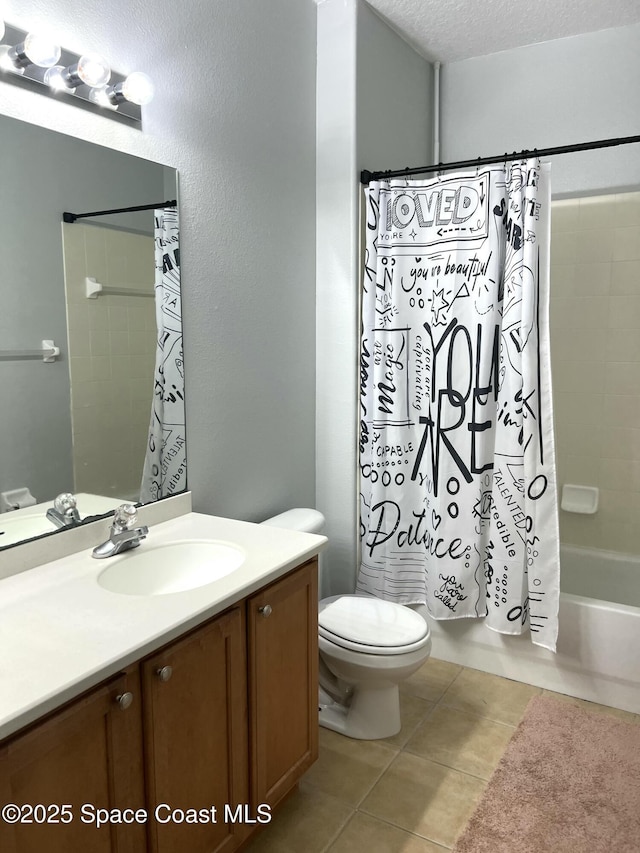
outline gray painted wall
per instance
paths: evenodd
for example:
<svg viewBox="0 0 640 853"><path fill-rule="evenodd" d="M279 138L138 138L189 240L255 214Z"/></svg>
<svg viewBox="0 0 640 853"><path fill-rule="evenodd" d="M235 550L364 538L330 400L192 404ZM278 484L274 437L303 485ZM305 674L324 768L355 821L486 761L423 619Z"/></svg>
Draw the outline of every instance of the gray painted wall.
<svg viewBox="0 0 640 853"><path fill-rule="evenodd" d="M357 32L357 70L356 87L357 109L356 115L357 169L379 170L418 166L431 161L433 124L433 67L383 22L365 2L358 3Z"/></svg>
<svg viewBox="0 0 640 853"><path fill-rule="evenodd" d="M442 72L442 161L497 154L535 147L539 148L638 134L640 126L640 24L542 43L446 65ZM585 152L554 157L552 167L552 192L555 197L583 192L609 191L634 187L640 185L640 144L595 152Z"/></svg>
<svg viewBox="0 0 640 853"><path fill-rule="evenodd" d="M364 3L354 0L323 0L318 7L317 218L317 506L327 518L326 530L331 543L324 555L323 595L354 591L358 554L358 502L357 459L359 310L359 175L361 168L378 169L423 162L431 156L431 112L432 68Z"/></svg>
<svg viewBox="0 0 640 853"><path fill-rule="evenodd" d="M0 230L3 246L3 260L0 281L0 349L36 349L43 339L51 339L61 348L61 358L49 365L37 360L0 360L0 385L2 389L2 416L0 420L0 492L27 486L38 501L51 500L56 494L73 489L68 356L61 228L62 211L80 212L158 202L163 191L163 167L6 117L0 117L0 161L4 165L0 193ZM118 226L144 228L143 214L118 216Z"/></svg>
<svg viewBox="0 0 640 853"><path fill-rule="evenodd" d="M188 474L195 510L256 521L292 505L313 504L315 495L315 331L314 327L315 265L315 105L316 7L313 0L191 0L177 5L173 0L114 0L107 9L100 0L5 0L5 20L25 29L51 28L70 50L104 52L118 71L146 70L156 82L156 98L144 109L142 130L0 82L0 112L179 169L184 301Z"/></svg>

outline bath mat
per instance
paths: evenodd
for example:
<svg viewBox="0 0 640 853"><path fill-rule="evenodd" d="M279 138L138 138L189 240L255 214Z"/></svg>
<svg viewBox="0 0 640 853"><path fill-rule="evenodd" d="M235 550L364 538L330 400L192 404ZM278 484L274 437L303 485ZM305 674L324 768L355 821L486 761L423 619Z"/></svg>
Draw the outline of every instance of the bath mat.
<svg viewBox="0 0 640 853"><path fill-rule="evenodd" d="M610 716L588 712L564 702L544 697L533 697L525 713L467 826L457 841L452 853L608 853L638 853L640 849L640 723L625 722Z"/></svg>

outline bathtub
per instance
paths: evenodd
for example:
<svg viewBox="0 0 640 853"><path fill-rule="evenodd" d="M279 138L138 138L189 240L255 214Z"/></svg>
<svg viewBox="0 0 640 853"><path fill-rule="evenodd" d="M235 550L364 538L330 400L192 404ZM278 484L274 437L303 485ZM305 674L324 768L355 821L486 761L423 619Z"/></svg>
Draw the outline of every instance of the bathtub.
<svg viewBox="0 0 640 853"><path fill-rule="evenodd" d="M561 546L561 590L567 594L640 608L640 558L630 555L571 546Z"/></svg>
<svg viewBox="0 0 640 853"><path fill-rule="evenodd" d="M485 627L482 620L471 619L442 621L430 620L433 657L474 668L558 692L640 714L640 558L570 546L561 546L561 590L559 610L559 634L556 654L531 644L528 635L512 637L499 634Z"/></svg>

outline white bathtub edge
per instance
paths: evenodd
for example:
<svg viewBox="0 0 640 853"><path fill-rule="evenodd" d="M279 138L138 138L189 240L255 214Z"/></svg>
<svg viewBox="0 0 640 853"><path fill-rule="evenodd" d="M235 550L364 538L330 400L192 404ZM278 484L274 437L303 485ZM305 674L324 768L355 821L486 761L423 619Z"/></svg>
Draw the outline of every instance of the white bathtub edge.
<svg viewBox="0 0 640 853"><path fill-rule="evenodd" d="M498 634L486 628L480 619L440 622L430 621L432 640L432 657L550 690L634 713L640 713L640 675L635 650L640 647L640 609L624 608L575 596L561 595L560 612L560 634L557 654L532 644L528 636L512 637Z"/></svg>

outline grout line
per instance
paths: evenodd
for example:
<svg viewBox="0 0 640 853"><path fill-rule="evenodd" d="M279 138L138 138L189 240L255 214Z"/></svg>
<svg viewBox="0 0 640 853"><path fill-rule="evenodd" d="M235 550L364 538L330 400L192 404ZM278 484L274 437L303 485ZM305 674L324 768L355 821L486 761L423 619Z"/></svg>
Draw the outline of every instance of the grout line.
<svg viewBox="0 0 640 853"><path fill-rule="evenodd" d="M343 824L341 824L329 841L325 847L323 847L320 853L327 853L335 842L339 837L347 826L353 819L356 813L356 809L353 809L350 815L348 815Z"/></svg>
<svg viewBox="0 0 640 853"><path fill-rule="evenodd" d="M446 708L446 709L472 717L475 719L485 720L492 723L510 728L515 730L519 724L526 709L523 709L522 714L517 723L508 723L503 720L499 720L492 717L481 714L444 703L438 703L438 707Z"/></svg>
<svg viewBox="0 0 640 853"><path fill-rule="evenodd" d="M489 778L483 777L469 771L461 769L429 757L408 750L402 750L412 756L437 765L444 768L470 777L487 784L488 783L504 753L503 752L495 766L491 771ZM505 752L507 747L505 745Z"/></svg>
<svg viewBox="0 0 640 853"><path fill-rule="evenodd" d="M385 750L389 751L390 756L384 765L380 769L378 774L355 804L346 801L321 787L314 785L312 781L305 778L305 784L317 791L332 797L343 805L353 810L357 810L364 800L368 796L384 774L401 752L401 748L390 745L381 740L373 740L369 741L362 741L362 743L369 743L382 745ZM339 736L346 737L344 734Z"/></svg>
<svg viewBox="0 0 640 853"><path fill-rule="evenodd" d="M405 827L395 823L376 814L358 809L357 813L374 819L403 832L411 836L428 842L435 845L445 851L450 851L452 848L426 836L421 835L410 830Z"/></svg>
<svg viewBox="0 0 640 853"><path fill-rule="evenodd" d="M369 795L380 780L390 767L392 763L396 760L403 750L399 748L393 751L393 755L378 775L374 781L359 800L355 807L356 811L360 806ZM376 740L371 742L376 743Z"/></svg>
<svg viewBox="0 0 640 853"><path fill-rule="evenodd" d="M362 811L358 809L356 813L372 818L401 831L420 840L425 840L445 851L450 851L452 848L426 836L421 835L382 817L366 811Z"/></svg>
<svg viewBox="0 0 640 853"><path fill-rule="evenodd" d="M520 717L517 723L509 723L481 714L454 706L448 705L445 700L447 694L451 687L462 674L465 670L473 672L483 672L480 670L476 670L469 667L462 667L440 697L435 703L432 712L438 707L448 708L452 710L467 714L470 716L486 720L515 729L519 724L526 708L522 712ZM528 686L536 689L537 693L533 695L542 695L543 689L529 684ZM517 682L512 679L508 679L504 676L495 676L510 681L512 681L517 684L527 684L524 682ZM491 672L486 674L493 675Z"/></svg>
<svg viewBox="0 0 640 853"><path fill-rule="evenodd" d="M423 724L433 711L435 703L431 700L427 700L413 694L401 692L401 704L402 702L402 695L409 696L414 699L424 702L429 706L419 717L411 729L408 731L403 743L397 747L399 751L403 751L408 743L416 732L419 727ZM380 743L385 743L385 740L381 740Z"/></svg>

